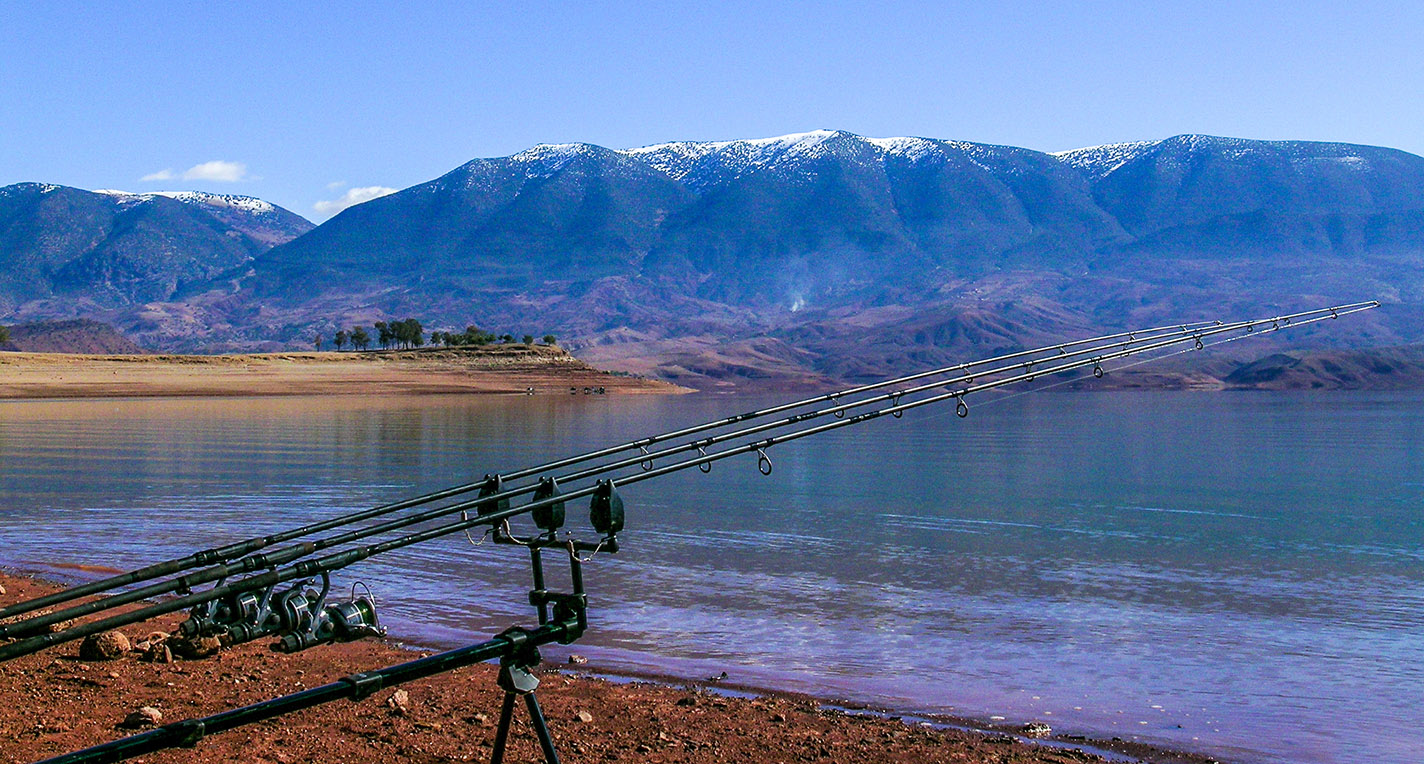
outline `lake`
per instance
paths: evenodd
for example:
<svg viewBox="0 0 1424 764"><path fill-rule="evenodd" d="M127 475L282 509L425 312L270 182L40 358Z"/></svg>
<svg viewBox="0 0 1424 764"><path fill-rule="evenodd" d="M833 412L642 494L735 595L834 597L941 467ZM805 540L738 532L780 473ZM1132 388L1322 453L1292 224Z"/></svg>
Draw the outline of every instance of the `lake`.
<svg viewBox="0 0 1424 764"><path fill-rule="evenodd" d="M727 672L728 681L903 711L1050 723L1056 731L1139 739L1246 762L1420 762L1424 747L1424 395L1412 393L1038 393L977 402L966 420L941 406L774 447L769 478L746 456L623 489L629 515L621 554L598 556L585 570L591 601L591 630L575 648L601 670L695 678ZM56 401L0 401L0 565L68 581L74 574L52 563L79 563L129 568L216 545L774 402L770 399L692 395ZM335 578L340 589L359 579L373 587L392 636L411 645L449 647L480 640L516 623L529 624L527 556L510 547L475 546L460 535L363 563ZM570 504L570 522L586 528L586 504Z"/></svg>

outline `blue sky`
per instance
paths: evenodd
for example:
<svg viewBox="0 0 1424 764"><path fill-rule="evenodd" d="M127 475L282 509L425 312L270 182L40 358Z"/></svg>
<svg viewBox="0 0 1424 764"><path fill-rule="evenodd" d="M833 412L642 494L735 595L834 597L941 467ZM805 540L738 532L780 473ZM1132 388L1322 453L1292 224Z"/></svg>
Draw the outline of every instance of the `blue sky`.
<svg viewBox="0 0 1424 764"><path fill-rule="evenodd" d="M260 196L319 221L366 188L404 188L437 176L475 157L508 155L539 142L583 141L618 148L675 140L762 137L831 127L873 136L915 135L1017 145L1047 151L1193 132L1253 138L1333 140L1424 150L1424 3L1113 2L965 3L421 3L399 4L27 2L0 0L0 185L26 180L138 191L193 189Z"/></svg>

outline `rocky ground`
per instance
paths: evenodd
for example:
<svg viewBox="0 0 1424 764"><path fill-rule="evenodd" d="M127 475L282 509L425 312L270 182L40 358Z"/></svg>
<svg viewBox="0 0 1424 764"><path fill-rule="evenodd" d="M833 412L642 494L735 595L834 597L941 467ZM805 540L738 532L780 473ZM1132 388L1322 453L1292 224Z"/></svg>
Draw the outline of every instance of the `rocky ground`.
<svg viewBox="0 0 1424 764"><path fill-rule="evenodd" d="M539 695L564 762L685 762L689 764L720 762L952 762L970 764L1066 764L1105 760L1064 737L1050 747L1025 737L1052 734L1044 729L971 732L825 708L810 698L789 696L733 697L706 689L608 681L569 673L585 666L543 666ZM31 762L123 736L159 724L205 715L331 682L347 674L413 659L415 654L378 640L320 647L289 656L270 652L261 644L251 644L188 660L166 648L160 633L172 631L180 617L170 616L84 648L75 642L0 665L0 762ZM182 749L141 757L152 764L209 761L291 764L298 762L413 762L420 764L489 760L498 714L497 666L482 664L395 688L386 688L362 702L343 701L205 738L192 750ZM520 706L507 762L540 761L537 743ZM23 577L0 576L0 606L52 591L54 586ZM1141 759L1168 764L1202 764L1206 759L1108 743L1130 761Z"/></svg>

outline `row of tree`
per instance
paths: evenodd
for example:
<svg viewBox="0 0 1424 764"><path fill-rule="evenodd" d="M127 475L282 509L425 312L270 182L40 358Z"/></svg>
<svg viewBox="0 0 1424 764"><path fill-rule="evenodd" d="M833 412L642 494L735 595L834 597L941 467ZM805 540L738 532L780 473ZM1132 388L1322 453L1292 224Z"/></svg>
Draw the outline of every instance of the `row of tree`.
<svg viewBox="0 0 1424 764"><path fill-rule="evenodd" d="M418 348L426 344L424 327L417 319L409 318L399 321L374 323L375 340L381 348ZM463 346L478 346L499 343L511 344L517 341L513 334L496 335L471 325L462 332L434 331L430 333L430 344L448 347ZM373 340L371 333L364 327L359 326L350 330L343 329L336 332L332 340L336 350L341 351L349 344L353 350L365 351ZM556 343L556 336L547 333L542 339L543 344L552 345ZM325 340L319 333L314 339L315 348L320 351ZM523 344L533 345L536 338L532 335L526 334L522 338Z"/></svg>

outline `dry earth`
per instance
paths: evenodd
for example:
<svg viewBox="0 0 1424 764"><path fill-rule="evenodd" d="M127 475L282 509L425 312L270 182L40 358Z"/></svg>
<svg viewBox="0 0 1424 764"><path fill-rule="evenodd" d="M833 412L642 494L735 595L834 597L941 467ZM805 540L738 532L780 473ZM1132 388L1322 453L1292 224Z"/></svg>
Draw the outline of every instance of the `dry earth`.
<svg viewBox="0 0 1424 764"><path fill-rule="evenodd" d="M302 352L232 355L94 355L0 352L0 398L73 398L96 397L316 395L351 394L510 393L563 394L602 391L613 393L672 393L686 390L663 382L605 372L576 359L557 347L512 345L471 350L454 349L366 352Z"/></svg>

